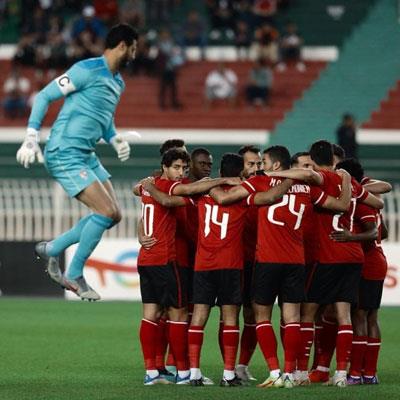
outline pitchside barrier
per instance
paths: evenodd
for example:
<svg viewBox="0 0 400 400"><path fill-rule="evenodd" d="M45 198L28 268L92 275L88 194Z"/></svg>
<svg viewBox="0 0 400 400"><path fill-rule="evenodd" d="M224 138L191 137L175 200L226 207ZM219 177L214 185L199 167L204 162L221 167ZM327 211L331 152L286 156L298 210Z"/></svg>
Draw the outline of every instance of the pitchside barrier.
<svg viewBox="0 0 400 400"><path fill-rule="evenodd" d="M45 275L42 265L35 260L33 253L33 244L38 241L51 239L72 227L77 220L89 212L87 208L75 200L68 198L58 184L49 180L2 179L0 185L0 289L3 294L61 296L62 292ZM85 274L91 285L101 293L103 299L113 299L138 300L140 296L136 263L139 246L137 239L137 226L140 215L140 200L132 195L132 183L118 180L113 183L122 209L123 219L117 226L106 232L102 240L88 261L85 270ZM385 196L385 208L384 217L389 229L389 239L382 244L388 260L389 268L385 284L383 303L390 305L400 305L400 185L396 185L393 191ZM66 265L70 261L76 248L72 246L65 254ZM66 291L66 298L76 299L77 297Z"/></svg>

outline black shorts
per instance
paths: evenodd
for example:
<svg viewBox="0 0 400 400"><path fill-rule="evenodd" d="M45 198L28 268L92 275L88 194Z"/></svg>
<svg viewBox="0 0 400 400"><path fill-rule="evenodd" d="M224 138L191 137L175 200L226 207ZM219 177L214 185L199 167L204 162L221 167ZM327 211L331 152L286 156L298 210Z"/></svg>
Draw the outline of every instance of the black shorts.
<svg viewBox="0 0 400 400"><path fill-rule="evenodd" d="M140 284L142 303L152 303L157 304L163 307L169 307L180 308L187 305L187 295L185 283L181 276L180 270L175 263L169 263L164 266L138 266L138 271L140 278Z"/></svg>
<svg viewBox="0 0 400 400"><path fill-rule="evenodd" d="M193 291L193 282L194 272L193 268L189 267L180 267L179 270L183 287L186 287L187 301L190 305L192 303Z"/></svg>
<svg viewBox="0 0 400 400"><path fill-rule="evenodd" d="M368 280L362 277L360 280L359 289L358 308L362 310L368 310L366 311L376 310L380 308L383 290L384 280Z"/></svg>
<svg viewBox="0 0 400 400"><path fill-rule="evenodd" d="M273 305L278 295L282 303L300 303L304 301L305 275L305 269L303 264L286 264L264 263L257 263L254 272L252 298L255 303L263 305Z"/></svg>
<svg viewBox="0 0 400 400"><path fill-rule="evenodd" d="M214 307L218 299L218 305L239 305L242 303L241 284L242 271L238 269L217 269L219 270L201 271L194 271L193 290L193 304L206 304Z"/></svg>
<svg viewBox="0 0 400 400"><path fill-rule="evenodd" d="M242 271L243 277L243 284L242 293L243 305L246 307L251 307L252 297L253 276L255 263L251 261L245 263L243 273Z"/></svg>
<svg viewBox="0 0 400 400"><path fill-rule="evenodd" d="M322 264L318 263L315 268L306 297L306 302L315 303L322 305L332 304L338 302L344 302L353 304L357 304L359 282L361 275L361 264Z"/></svg>

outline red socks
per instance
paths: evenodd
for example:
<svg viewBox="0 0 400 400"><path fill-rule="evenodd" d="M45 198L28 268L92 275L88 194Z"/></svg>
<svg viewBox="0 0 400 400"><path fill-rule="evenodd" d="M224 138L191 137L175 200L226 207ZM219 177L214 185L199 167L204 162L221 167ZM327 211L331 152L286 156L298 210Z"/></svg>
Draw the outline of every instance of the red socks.
<svg viewBox="0 0 400 400"><path fill-rule="evenodd" d="M367 342L367 348L364 355L364 363L363 367L364 371L363 375L371 377L376 375L378 358L381 345L381 339L368 337Z"/></svg>
<svg viewBox="0 0 400 400"><path fill-rule="evenodd" d="M353 332L352 325L339 325L338 330L336 342L336 357L337 365L336 370L347 370L347 366L350 359L351 353L353 336Z"/></svg>
<svg viewBox="0 0 400 400"><path fill-rule="evenodd" d="M145 367L146 370L153 370L157 369L156 362L156 347L157 339L158 323L154 322L144 319L142 319L139 333L140 339L143 355Z"/></svg>
<svg viewBox="0 0 400 400"><path fill-rule="evenodd" d="M200 355L203 342L204 334L204 326L193 326L193 325L189 327L188 334L188 342L189 360L190 368L200 368Z"/></svg>
<svg viewBox="0 0 400 400"><path fill-rule="evenodd" d="M329 319L324 319L322 323L323 328L321 332L320 345L320 351L318 359L318 365L324 367L329 368L330 366L334 351L335 351L336 343L337 338L338 326L335 320Z"/></svg>
<svg viewBox="0 0 400 400"><path fill-rule="evenodd" d="M240 342L240 349L239 364L244 365L248 365L251 358L255 350L257 343L256 328L256 324L246 324L245 322Z"/></svg>
<svg viewBox="0 0 400 400"><path fill-rule="evenodd" d="M308 363L310 355L310 349L311 349L314 337L314 322L302 322L300 325L300 337L301 335L300 344L300 348L299 346L300 351L298 355L297 365L297 369L301 371L308 371Z"/></svg>
<svg viewBox="0 0 400 400"><path fill-rule="evenodd" d="M265 359L267 363L270 370L274 370L279 369L279 362L277 356L277 340L270 321L263 321L257 324L256 329L257 339Z"/></svg>
<svg viewBox="0 0 400 400"><path fill-rule="evenodd" d="M188 322L182 322L168 321L168 325L169 327L168 331L169 337L169 342L173 355L174 355L176 367L178 371L185 371L189 369L188 365L187 352L187 346Z"/></svg>
<svg viewBox="0 0 400 400"><path fill-rule="evenodd" d="M223 340L223 333L224 325L222 320L220 320L219 323L218 340L220 351L222 358L223 359L224 359L224 355Z"/></svg>
<svg viewBox="0 0 400 400"><path fill-rule="evenodd" d="M364 356L367 346L367 336L353 336L352 346L351 359L350 371L349 372L351 376L356 376L360 378L363 365Z"/></svg>
<svg viewBox="0 0 400 400"><path fill-rule="evenodd" d="M235 369L236 359L239 343L239 339L240 331L238 325L232 326L224 325L223 330L223 343L224 365L224 369L233 371Z"/></svg>
<svg viewBox="0 0 400 400"><path fill-rule="evenodd" d="M167 348L168 344L167 333L167 323L165 319L161 318L158 322L157 334L156 349L156 363L157 369L161 369L165 368L165 355Z"/></svg>
<svg viewBox="0 0 400 400"><path fill-rule="evenodd" d="M301 340L300 329L300 323L289 323L285 325L284 342L284 356L285 360L284 367L284 373L292 373L296 368L296 363L298 351L300 347Z"/></svg>

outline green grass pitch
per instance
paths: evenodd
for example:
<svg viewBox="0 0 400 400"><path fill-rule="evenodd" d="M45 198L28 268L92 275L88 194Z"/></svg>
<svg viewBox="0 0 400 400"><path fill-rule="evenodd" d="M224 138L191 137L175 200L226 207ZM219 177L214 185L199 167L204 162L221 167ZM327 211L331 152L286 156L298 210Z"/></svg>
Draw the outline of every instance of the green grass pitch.
<svg viewBox="0 0 400 400"><path fill-rule="evenodd" d="M381 384L377 386L338 388L316 386L288 389L259 389L254 386L238 388L205 387L195 388L170 385L143 386L142 381L144 373L138 334L138 328L141 316L141 304L129 302L109 302L89 303L39 299L20 299L0 298L0 400L72 399L76 400L107 399L191 399L281 399L375 399L400 399L400 355L398 329L400 322L400 308L383 308L381 314L381 325L383 333L383 347L381 353L379 372ZM223 370L217 342L217 310L214 310L208 324L202 356L202 371L218 383ZM252 361L251 370L260 381L266 377L266 371L261 354L257 351Z"/></svg>

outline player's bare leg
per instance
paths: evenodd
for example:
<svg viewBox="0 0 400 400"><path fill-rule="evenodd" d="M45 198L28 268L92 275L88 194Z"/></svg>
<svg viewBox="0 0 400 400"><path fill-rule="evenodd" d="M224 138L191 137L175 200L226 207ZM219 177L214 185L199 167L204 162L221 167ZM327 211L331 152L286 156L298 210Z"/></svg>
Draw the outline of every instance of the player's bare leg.
<svg viewBox="0 0 400 400"><path fill-rule="evenodd" d="M255 331L256 323L253 308L250 306L243 306L242 313L243 311L244 328L242 334L240 348L239 364L236 367L236 372L239 378L244 382L248 382L257 380L251 374L248 368L248 364L257 344L257 340Z"/></svg>

